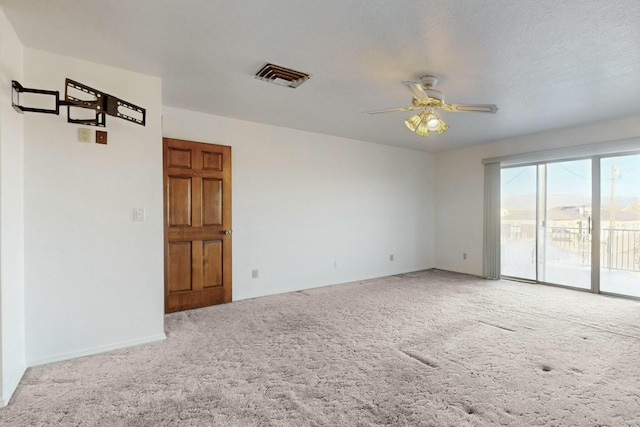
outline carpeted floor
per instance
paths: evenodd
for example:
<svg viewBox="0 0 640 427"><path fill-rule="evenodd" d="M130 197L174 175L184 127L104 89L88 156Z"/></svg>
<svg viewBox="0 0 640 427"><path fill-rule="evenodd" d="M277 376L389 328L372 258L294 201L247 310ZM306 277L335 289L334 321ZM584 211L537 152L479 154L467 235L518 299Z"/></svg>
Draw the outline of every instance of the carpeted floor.
<svg viewBox="0 0 640 427"><path fill-rule="evenodd" d="M285 294L168 315L166 319L167 341L29 369L9 406L0 410L0 426L163 426L358 426L381 425L431 426L640 426L640 302L543 286L484 280L469 276L433 270Z"/></svg>

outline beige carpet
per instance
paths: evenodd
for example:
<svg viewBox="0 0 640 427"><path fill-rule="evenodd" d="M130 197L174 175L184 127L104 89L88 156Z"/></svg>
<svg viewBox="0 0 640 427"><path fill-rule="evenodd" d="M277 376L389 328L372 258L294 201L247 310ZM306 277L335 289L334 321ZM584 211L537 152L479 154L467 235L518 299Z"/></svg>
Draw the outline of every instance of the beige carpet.
<svg viewBox="0 0 640 427"><path fill-rule="evenodd" d="M170 315L166 318L167 341L46 366L29 369L9 406L0 410L0 425L13 426L164 426L357 426L382 425L433 426L640 426L640 302L573 291L518 283L486 281L474 277L432 270L251 300Z"/></svg>

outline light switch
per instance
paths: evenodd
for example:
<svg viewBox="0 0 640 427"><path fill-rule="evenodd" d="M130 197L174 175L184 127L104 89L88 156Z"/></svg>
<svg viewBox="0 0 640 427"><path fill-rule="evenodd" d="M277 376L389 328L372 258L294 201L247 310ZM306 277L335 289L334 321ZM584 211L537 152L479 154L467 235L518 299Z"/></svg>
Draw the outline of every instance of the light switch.
<svg viewBox="0 0 640 427"><path fill-rule="evenodd" d="M134 208L133 211L133 221L138 221L140 222L145 221L145 208Z"/></svg>

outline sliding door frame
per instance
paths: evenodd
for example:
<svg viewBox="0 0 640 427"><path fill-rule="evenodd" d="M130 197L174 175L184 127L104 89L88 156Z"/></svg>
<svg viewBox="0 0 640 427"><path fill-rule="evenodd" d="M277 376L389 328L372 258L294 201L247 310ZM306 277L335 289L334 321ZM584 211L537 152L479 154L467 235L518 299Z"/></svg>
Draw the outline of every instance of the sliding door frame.
<svg viewBox="0 0 640 427"><path fill-rule="evenodd" d="M593 174L594 183L597 178L598 185L594 185L593 194L598 196L597 201L597 216L593 216L593 222L599 225L596 229L594 226L594 233L597 229L598 242L600 242L601 234L601 189L602 177L601 162L603 158L612 158L636 155L640 155L640 149L636 150L608 153L593 156L597 161L597 177ZM597 245L592 245L592 256L594 256L592 263L592 292L608 296L618 297L636 300L640 300L640 296L629 295L600 290L600 275L601 267L600 260L601 252L600 254L601 245L598 243L595 253L593 249ZM595 239L595 233L593 238Z"/></svg>
<svg viewBox="0 0 640 427"><path fill-rule="evenodd" d="M547 219L547 206L548 202L547 195L547 163L539 163L535 165L536 169L536 215L535 234L536 238L535 245L535 252L536 256L535 263L535 282L540 284L540 277L546 277L547 232L546 234Z"/></svg>
<svg viewBox="0 0 640 427"><path fill-rule="evenodd" d="M596 293L601 293L600 288L600 271L601 221L601 160L602 156L596 155L591 158L592 166L592 170L591 177L592 181L591 224L591 292Z"/></svg>
<svg viewBox="0 0 640 427"><path fill-rule="evenodd" d="M624 151L586 156L564 157L560 159L547 159L535 162L501 165L500 170L515 167L536 166L536 219L535 270L536 276L535 280L504 275L502 278L529 283L533 283L612 296L636 299L640 299L640 297L603 291L600 289L601 211L601 162L603 158L618 157L640 154L640 150ZM585 288L542 281L538 279L545 276L540 274L540 238L546 238L546 224L541 228L540 221L547 221L542 215L546 215L546 198L547 186L546 165L566 161L583 160L591 160L591 214L590 235L591 241L590 266L591 270L590 279L590 288ZM544 192L539 191L542 185Z"/></svg>
<svg viewBox="0 0 640 427"><path fill-rule="evenodd" d="M640 297L601 291L600 286L600 268L601 210L601 159L606 158L640 154L640 137L633 137L624 139L605 141L594 141L580 145L574 145L566 147L543 150L482 159L482 164L487 165L493 163L498 163L500 169L509 167L533 165L569 160L592 159L592 238L591 261L591 289L585 289L574 287L568 287L576 290L587 291L608 295L640 300ZM532 280L498 275L501 277L528 282ZM567 286L535 281L539 283L562 287ZM499 246L500 239L498 230L497 241ZM486 237L487 231L485 228L485 245L487 242ZM496 241L496 236L491 236L492 241Z"/></svg>

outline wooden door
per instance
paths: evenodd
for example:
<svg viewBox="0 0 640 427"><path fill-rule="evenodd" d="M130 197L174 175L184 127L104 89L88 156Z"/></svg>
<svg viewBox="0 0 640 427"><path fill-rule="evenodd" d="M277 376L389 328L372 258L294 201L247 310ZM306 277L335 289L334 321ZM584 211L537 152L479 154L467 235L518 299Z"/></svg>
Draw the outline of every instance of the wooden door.
<svg viewBox="0 0 640 427"><path fill-rule="evenodd" d="M163 142L164 164L165 304L165 313L229 302L232 295L231 264L231 147L165 138Z"/></svg>

